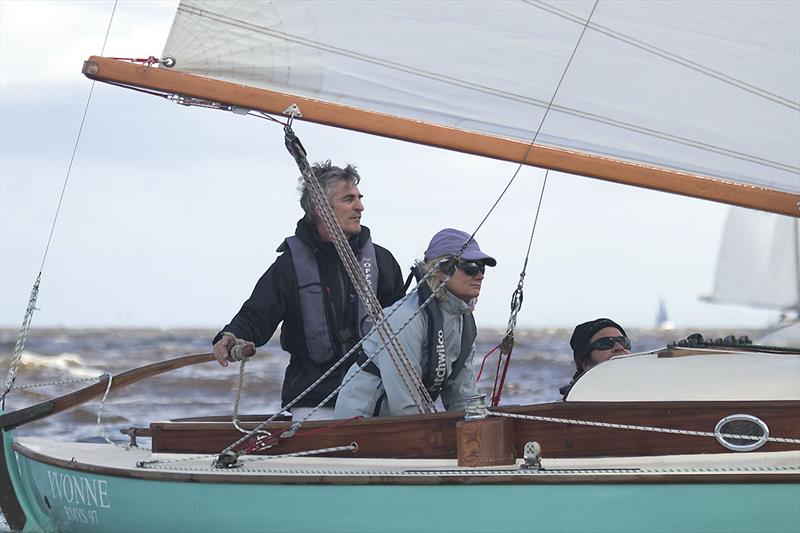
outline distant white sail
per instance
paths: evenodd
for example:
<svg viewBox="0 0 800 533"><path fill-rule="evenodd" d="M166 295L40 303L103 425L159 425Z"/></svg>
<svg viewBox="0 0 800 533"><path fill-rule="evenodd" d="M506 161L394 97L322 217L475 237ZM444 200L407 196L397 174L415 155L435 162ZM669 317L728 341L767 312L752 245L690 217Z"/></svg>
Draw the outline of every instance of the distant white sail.
<svg viewBox="0 0 800 533"><path fill-rule="evenodd" d="M800 308L799 297L800 269L797 258L800 253L800 219L731 207L725 227L717 267L713 292L707 299L714 302L740 304L750 306L788 310Z"/></svg>
<svg viewBox="0 0 800 533"><path fill-rule="evenodd" d="M538 1L353 1L317 2L185 0L181 2L163 54L175 57L177 70L404 117L528 141L532 140L593 6L591 1L550 3ZM536 142L707 175L798 194L800 187L800 1L600 1Z"/></svg>

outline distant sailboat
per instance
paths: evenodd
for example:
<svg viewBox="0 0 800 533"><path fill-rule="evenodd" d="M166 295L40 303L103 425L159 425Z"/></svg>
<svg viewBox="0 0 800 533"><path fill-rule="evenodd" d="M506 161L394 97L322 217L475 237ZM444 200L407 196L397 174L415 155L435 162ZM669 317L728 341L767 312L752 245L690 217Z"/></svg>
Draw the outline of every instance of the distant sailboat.
<svg viewBox="0 0 800 533"><path fill-rule="evenodd" d="M657 329L664 330L671 330L675 329L674 323L669 319L666 308L665 302L663 298L661 298L659 304L656 316L655 325Z"/></svg>
<svg viewBox="0 0 800 533"><path fill-rule="evenodd" d="M760 341L771 345L800 346L800 219L739 208L731 208L724 229L712 294L702 299L708 302L774 310L780 312L780 318L771 333Z"/></svg>
<svg viewBox="0 0 800 533"><path fill-rule="evenodd" d="M712 294L702 299L710 302L780 310L784 314L797 313L800 308L800 270L798 258L800 254L800 219L738 208L731 208L724 229Z"/></svg>

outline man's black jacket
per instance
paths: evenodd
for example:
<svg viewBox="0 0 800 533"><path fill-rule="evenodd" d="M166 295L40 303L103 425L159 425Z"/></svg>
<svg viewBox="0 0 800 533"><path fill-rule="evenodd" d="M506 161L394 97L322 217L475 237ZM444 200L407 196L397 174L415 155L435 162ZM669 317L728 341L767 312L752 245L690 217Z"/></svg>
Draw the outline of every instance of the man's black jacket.
<svg viewBox="0 0 800 533"><path fill-rule="evenodd" d="M222 331L229 331L237 337L254 342L258 346L264 345L273 335L279 324L283 322L280 339L282 348L291 355L285 375L282 390L282 405L286 405L317 379L356 342L357 337L344 345L332 338L333 345L339 347L339 353L333 355L329 362L319 365L309 358L304 334L295 273L288 246L284 243L277 250L282 253L258 281L250 297L232 320ZM357 319L357 301L353 287L331 242L322 242L313 223L301 219L297 225L295 235L314 250L324 294L328 322L335 332L349 328L354 330ZM402 271L391 253L381 246L374 245L379 272L377 297L382 307L387 307L403 296ZM314 407L339 385L351 362L346 362L295 405L302 407ZM348 239L357 256L370 234L369 229L363 225L360 233ZM335 397L326 405L332 407L335 402ZM221 335L220 331L212 342L217 342Z"/></svg>

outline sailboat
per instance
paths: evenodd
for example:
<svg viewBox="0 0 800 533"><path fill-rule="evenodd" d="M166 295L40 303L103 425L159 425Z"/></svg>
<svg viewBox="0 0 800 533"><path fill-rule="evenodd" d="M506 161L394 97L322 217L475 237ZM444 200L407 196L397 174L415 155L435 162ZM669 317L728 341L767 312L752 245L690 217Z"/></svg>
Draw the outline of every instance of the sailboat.
<svg viewBox="0 0 800 533"><path fill-rule="evenodd" d="M12 528L28 531L236 530L427 531L610 531L796 531L800 526L800 351L739 344L737 339L709 343L691 339L653 352L618 357L593 368L578 380L564 403L489 408L478 401L466 411L347 421L308 421L298 430L291 421L261 422L240 416L240 428L266 431L243 443L251 449L219 469L210 460L242 435L231 421L201 417L128 429L131 447L14 437L12 429L151 376L188 365L212 362L210 353L185 356L105 378L88 388L0 416L3 432L0 506ZM799 214L798 6L794 3L634 2L552 4L544 2L373 2L184 2L180 4L163 55L140 63L92 55L82 72L92 79L162 95L178 103L294 121L307 121L798 218ZM133 446L138 435L152 437L152 450Z"/></svg>
<svg viewBox="0 0 800 533"><path fill-rule="evenodd" d="M800 219L737 208L731 208L726 221L718 259L713 290L704 300L713 303L771 310L779 312L781 317L769 333L758 342L780 346L800 346Z"/></svg>
<svg viewBox="0 0 800 533"><path fill-rule="evenodd" d="M669 319L666 308L666 305L663 298L659 301L659 305L657 313L655 322L656 328L664 330L670 330L674 329L674 323Z"/></svg>

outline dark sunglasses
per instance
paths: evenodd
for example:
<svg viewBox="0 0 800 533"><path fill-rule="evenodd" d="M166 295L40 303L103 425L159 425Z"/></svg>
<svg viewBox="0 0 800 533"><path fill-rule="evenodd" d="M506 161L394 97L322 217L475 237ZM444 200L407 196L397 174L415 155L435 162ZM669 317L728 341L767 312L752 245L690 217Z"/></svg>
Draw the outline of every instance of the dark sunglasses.
<svg viewBox="0 0 800 533"><path fill-rule="evenodd" d="M458 261L457 268L469 276L475 276L479 273L484 273L486 268L485 264L474 262Z"/></svg>
<svg viewBox="0 0 800 533"><path fill-rule="evenodd" d="M613 348L616 343L620 344L624 349L630 350L632 346L630 340L624 336L609 336L607 337L603 337L596 340L589 346L587 353L591 353L594 349L601 350L607 350Z"/></svg>

